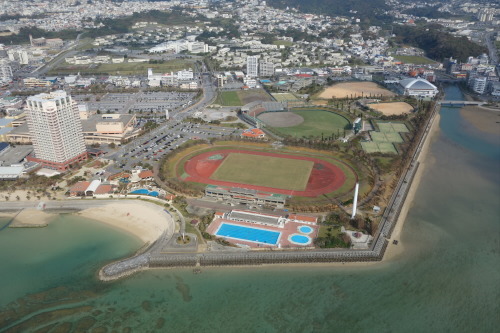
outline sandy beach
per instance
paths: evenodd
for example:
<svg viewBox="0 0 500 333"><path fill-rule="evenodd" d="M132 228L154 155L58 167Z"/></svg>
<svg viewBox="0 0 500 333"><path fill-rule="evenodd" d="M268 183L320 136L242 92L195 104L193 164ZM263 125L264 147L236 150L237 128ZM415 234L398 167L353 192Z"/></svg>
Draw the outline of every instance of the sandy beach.
<svg viewBox="0 0 500 333"><path fill-rule="evenodd" d="M374 96L394 96L396 94L384 88L379 86L373 82L348 82L346 83L339 83L325 89L318 97L323 98L329 99L333 97L338 98L344 98L352 96L363 96L367 97L371 95Z"/></svg>
<svg viewBox="0 0 500 333"><path fill-rule="evenodd" d="M48 225L53 219L57 217L57 214L53 214L38 210L34 208L24 209L17 215L12 223L9 227L13 228L32 227L44 227Z"/></svg>
<svg viewBox="0 0 500 333"><path fill-rule="evenodd" d="M395 102L391 103L380 103L368 104L367 106L375 110L380 112L385 115L399 115L411 112L413 108L410 104L403 102Z"/></svg>
<svg viewBox="0 0 500 333"><path fill-rule="evenodd" d="M419 186L423 174L428 165L432 164L434 162L429 157L429 149L430 145L436 138L439 131L439 126L440 116L438 112L433 120L430 131L420 153L418 160L420 165L415 175L398 219L383 259L382 261L390 261L395 258L400 256L404 251L404 245L400 240L400 238L408 212L412 206L414 198ZM392 244L392 240L397 240L399 241L398 245Z"/></svg>
<svg viewBox="0 0 500 333"><path fill-rule="evenodd" d="M460 112L462 117L471 124L477 129L482 132L495 135L500 135L500 110L487 109L483 107L477 106L467 106L462 108Z"/></svg>
<svg viewBox="0 0 500 333"><path fill-rule="evenodd" d="M100 207L90 208L77 213L77 215L87 218L99 221L120 229L140 238L142 241L152 243L161 236L164 231L173 232L175 225L170 215L165 212L162 207L151 203L136 201L128 201L113 203Z"/></svg>

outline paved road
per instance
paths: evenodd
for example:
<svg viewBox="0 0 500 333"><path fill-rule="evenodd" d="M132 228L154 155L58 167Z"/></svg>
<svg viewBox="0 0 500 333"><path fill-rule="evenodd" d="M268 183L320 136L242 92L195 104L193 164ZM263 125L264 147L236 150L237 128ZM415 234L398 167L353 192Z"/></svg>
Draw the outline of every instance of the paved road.
<svg viewBox="0 0 500 333"><path fill-rule="evenodd" d="M485 41L489 51L490 62L493 66L498 64L498 55L495 43L492 39L495 33L496 32L490 32L485 34Z"/></svg>
<svg viewBox="0 0 500 333"><path fill-rule="evenodd" d="M118 199L93 200L73 199L64 200L30 201L15 201L3 202L0 206L0 210L17 210L29 208L37 208L40 202L44 202L46 206L45 205L45 209L76 209L83 210L88 208L99 207L107 205L111 203L124 202Z"/></svg>

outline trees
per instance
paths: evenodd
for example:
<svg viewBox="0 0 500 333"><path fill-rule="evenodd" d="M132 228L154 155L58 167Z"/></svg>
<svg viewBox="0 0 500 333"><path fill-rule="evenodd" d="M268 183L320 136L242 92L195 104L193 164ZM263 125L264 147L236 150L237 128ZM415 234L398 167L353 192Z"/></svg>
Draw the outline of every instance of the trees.
<svg viewBox="0 0 500 333"><path fill-rule="evenodd" d="M455 58L464 63L469 56L477 56L483 53L487 52L487 48L468 40L467 37L456 37L446 31L444 27L438 24L429 24L415 27L399 25L394 25L394 31L398 43L411 45L423 49L428 57L438 61L451 57Z"/></svg>

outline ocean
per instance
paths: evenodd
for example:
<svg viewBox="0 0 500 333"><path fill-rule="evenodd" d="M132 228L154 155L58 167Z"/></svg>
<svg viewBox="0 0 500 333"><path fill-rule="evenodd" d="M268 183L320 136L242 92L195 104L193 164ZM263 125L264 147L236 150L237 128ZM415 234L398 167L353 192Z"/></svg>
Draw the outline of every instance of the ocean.
<svg viewBox="0 0 500 333"><path fill-rule="evenodd" d="M104 263L135 252L141 245L135 238L99 223L64 214L45 229L6 229L0 232L0 332L337 332L495 332L500 324L500 145L464 122L457 108L442 108L439 132L431 145L427 165L400 238L405 253L391 261L363 267L343 266L276 266L203 269L201 274L193 274L192 269L154 270L140 273L121 281L104 283L97 280L96 273ZM463 99L457 86L447 86L446 99Z"/></svg>

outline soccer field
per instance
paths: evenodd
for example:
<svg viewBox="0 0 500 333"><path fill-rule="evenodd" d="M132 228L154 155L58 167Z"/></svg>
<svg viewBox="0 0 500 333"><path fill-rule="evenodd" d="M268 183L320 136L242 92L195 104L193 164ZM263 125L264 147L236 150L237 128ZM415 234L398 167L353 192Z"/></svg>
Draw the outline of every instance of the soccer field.
<svg viewBox="0 0 500 333"><path fill-rule="evenodd" d="M247 154L239 153L230 153L210 178L214 180L231 182L289 190L301 191L305 190L314 164L312 161Z"/></svg>

